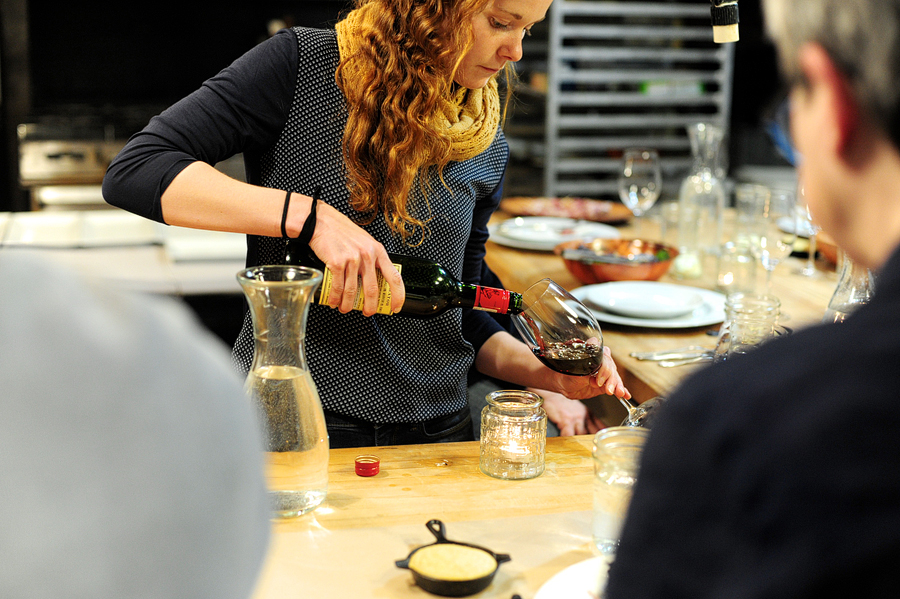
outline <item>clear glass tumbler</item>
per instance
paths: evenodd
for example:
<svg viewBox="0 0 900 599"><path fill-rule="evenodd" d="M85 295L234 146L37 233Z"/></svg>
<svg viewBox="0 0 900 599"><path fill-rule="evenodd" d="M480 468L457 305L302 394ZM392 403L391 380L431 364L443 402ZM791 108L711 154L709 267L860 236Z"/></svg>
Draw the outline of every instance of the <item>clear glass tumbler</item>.
<svg viewBox="0 0 900 599"><path fill-rule="evenodd" d="M614 555L618 547L621 530L632 494L632 489L638 475L640 458L644 444L650 432L648 428L632 427L609 427L600 431L594 436L593 445L594 480L593 487L593 520L592 535L594 546L599 553L610 556Z"/></svg>
<svg viewBox="0 0 900 599"><path fill-rule="evenodd" d="M736 355L746 353L767 340L777 335L781 304L779 298L768 294L732 293L726 297L725 312L725 319L720 329L714 356L714 362L726 361Z"/></svg>

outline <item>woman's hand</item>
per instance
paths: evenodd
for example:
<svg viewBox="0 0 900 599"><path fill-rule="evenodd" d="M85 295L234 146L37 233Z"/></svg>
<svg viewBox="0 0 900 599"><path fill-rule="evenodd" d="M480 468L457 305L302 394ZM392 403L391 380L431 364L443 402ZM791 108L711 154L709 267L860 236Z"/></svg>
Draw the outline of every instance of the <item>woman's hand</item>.
<svg viewBox="0 0 900 599"><path fill-rule="evenodd" d="M604 394L628 399L632 396L625 386L618 371L608 346L604 346L601 368L596 375L579 377L554 372L555 389L565 396L574 399L584 399Z"/></svg>
<svg viewBox="0 0 900 599"><path fill-rule="evenodd" d="M167 224L196 228L265 236L280 236L285 195L285 191L252 185L231 178L203 162L197 161L184 168L173 180L161 197L161 208ZM354 307L358 287L363 288L363 313L368 316L375 314L378 294L376 269L384 275L391 291L391 310L399 311L405 300L405 291L401 277L392 264L384 247L350 219L326 203L320 202L317 207L317 219L310 247L334 274L334 283L326 303L347 313ZM293 239L299 235L311 210L312 198L298 193L292 193L284 229Z"/></svg>
<svg viewBox="0 0 900 599"><path fill-rule="evenodd" d="M332 272L333 279L330 293L326 301L329 306L337 307L343 314L353 309L358 291L362 291L364 300L362 313L368 317L376 312L379 291L377 270L383 275L391 291L391 308L393 312L399 311L405 300L405 289L401 275L393 265L384 247L367 232L339 211L324 202L320 202L317 208L317 221L310 247Z"/></svg>
<svg viewBox="0 0 900 599"><path fill-rule="evenodd" d="M480 372L489 376L524 386L551 390L572 399L586 399L605 394L630 399L631 395L625 386L618 372L609 347L604 346L601 367L594 376L575 376L563 374L552 370L541 362L524 343L503 330L491 336L482 346L476 357L475 365Z"/></svg>
<svg viewBox="0 0 900 599"><path fill-rule="evenodd" d="M559 430L561 436L566 436L595 433L604 427L603 423L594 417L585 404L577 400L572 400L558 393L541 389L528 388L527 390L540 395L544 400L543 407L550 421L554 423Z"/></svg>

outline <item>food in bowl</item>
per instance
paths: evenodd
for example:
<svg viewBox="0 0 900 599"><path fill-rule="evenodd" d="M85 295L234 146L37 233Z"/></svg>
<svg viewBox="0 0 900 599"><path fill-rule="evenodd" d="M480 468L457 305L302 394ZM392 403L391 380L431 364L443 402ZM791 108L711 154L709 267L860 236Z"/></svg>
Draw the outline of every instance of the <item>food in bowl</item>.
<svg viewBox="0 0 900 599"><path fill-rule="evenodd" d="M662 243L638 239L596 239L588 241L578 240L564 242L556 246L554 252L562 257L568 270L583 284L594 284L612 281L633 280L655 281L669 270L673 261L678 255L678 250L674 247Z"/></svg>
<svg viewBox="0 0 900 599"><path fill-rule="evenodd" d="M409 563L410 569L424 576L437 580L473 580L493 574L498 565L496 559L487 551L466 545L451 543L439 543L420 548L411 557Z"/></svg>

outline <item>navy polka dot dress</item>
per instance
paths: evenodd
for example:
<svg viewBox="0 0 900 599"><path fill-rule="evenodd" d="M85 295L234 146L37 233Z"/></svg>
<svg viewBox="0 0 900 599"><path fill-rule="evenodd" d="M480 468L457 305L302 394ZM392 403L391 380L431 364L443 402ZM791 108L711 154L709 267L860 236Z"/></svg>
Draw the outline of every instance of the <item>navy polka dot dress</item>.
<svg viewBox="0 0 900 599"><path fill-rule="evenodd" d="M310 308L305 340L308 363L325 409L377 423L418 422L451 413L466 406L466 376L474 358L473 346L463 338L461 310L453 310L430 320L378 315L366 318L356 311L346 314L316 304ZM333 78L339 57L335 31L294 28L299 43L298 78L287 121L278 141L260 157L261 185L311 195L316 186L322 185L322 199L352 218L341 160L341 140L346 120L344 99ZM500 131L489 149L473 159L449 164L443 175L449 189L433 181L429 198L431 219L428 238L418 247L405 247L388 229L381 217L364 228L391 252L409 254L441 263L460 279L477 201L482 203L500 184L509 151ZM249 238L251 264L284 264L285 241L277 238L255 237ZM235 364L248 371L253 355L252 326L248 314L234 349ZM415 198L419 216L426 215L423 198Z"/></svg>

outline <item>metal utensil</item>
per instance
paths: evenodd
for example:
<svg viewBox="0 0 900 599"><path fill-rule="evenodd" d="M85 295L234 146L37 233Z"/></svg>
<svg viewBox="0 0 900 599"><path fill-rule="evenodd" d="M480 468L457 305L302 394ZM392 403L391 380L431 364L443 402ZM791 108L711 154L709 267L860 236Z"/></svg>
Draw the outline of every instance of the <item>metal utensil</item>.
<svg viewBox="0 0 900 599"><path fill-rule="evenodd" d="M650 360L654 361L665 360L677 360L698 357L708 355L712 355L713 349L701 346L688 346L674 349L649 352L630 352L630 356L639 360Z"/></svg>
<svg viewBox="0 0 900 599"><path fill-rule="evenodd" d="M668 360L662 360L658 362L660 367L668 368L702 362L712 362L714 357L714 351L709 349L708 353L687 358Z"/></svg>

